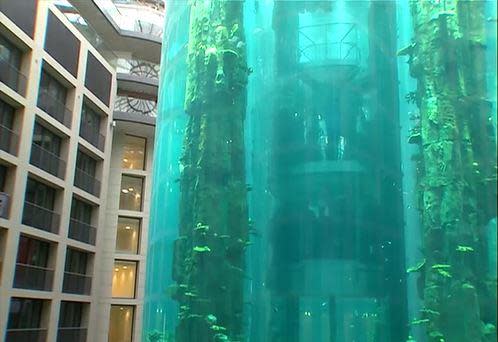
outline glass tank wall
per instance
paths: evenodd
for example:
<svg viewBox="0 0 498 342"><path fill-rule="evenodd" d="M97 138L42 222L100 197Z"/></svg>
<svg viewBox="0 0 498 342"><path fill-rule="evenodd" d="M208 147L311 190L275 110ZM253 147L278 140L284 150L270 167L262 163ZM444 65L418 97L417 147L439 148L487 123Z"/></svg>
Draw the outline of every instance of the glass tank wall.
<svg viewBox="0 0 498 342"><path fill-rule="evenodd" d="M404 1L355 1L196 0L167 2L155 147L154 175L142 341L398 342L403 341L455 342L496 341L496 2L452 0Z"/></svg>

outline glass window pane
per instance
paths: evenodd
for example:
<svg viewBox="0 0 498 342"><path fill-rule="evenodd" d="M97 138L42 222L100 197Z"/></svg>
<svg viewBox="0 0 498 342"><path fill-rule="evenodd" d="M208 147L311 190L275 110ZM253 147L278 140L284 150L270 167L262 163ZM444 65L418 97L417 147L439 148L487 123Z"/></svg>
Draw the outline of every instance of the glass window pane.
<svg viewBox="0 0 498 342"><path fill-rule="evenodd" d="M124 261L116 260L114 269L113 273L112 290L112 297L117 298L135 298L135 279L136 275L137 263L130 261Z"/></svg>
<svg viewBox="0 0 498 342"><path fill-rule="evenodd" d="M125 210L140 211L142 202L142 194L143 178L123 175L122 177L120 198L120 202L119 209Z"/></svg>
<svg viewBox="0 0 498 342"><path fill-rule="evenodd" d="M132 342L132 334L134 311L134 306L124 306L112 305L110 315L110 321L108 342Z"/></svg>
<svg viewBox="0 0 498 342"><path fill-rule="evenodd" d="M127 169L143 170L144 168L145 153L146 139L144 138L126 135L125 140L124 149L122 163L122 168Z"/></svg>
<svg viewBox="0 0 498 342"><path fill-rule="evenodd" d="M12 298L10 306L9 318L7 326L8 329L20 329L39 328L41 324L41 320L43 305L43 300L36 299L20 298Z"/></svg>
<svg viewBox="0 0 498 342"><path fill-rule="evenodd" d="M116 247L116 252L127 253L131 253L135 254L138 253L138 249L140 226L140 219L128 218L123 217L119 217L118 220L117 230Z"/></svg>
<svg viewBox="0 0 498 342"><path fill-rule="evenodd" d="M59 327L81 327L83 319L82 320L83 314L83 309L85 304L80 302L76 302L62 301L61 303L59 321Z"/></svg>

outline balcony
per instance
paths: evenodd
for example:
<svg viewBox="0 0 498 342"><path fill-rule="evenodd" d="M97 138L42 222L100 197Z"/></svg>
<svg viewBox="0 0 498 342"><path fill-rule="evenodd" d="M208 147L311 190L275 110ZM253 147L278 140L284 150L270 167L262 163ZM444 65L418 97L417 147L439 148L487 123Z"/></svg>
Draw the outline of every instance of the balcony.
<svg viewBox="0 0 498 342"><path fill-rule="evenodd" d="M44 89L40 89L38 97L38 101L37 106L45 112L60 122L65 126L69 128L71 127L72 112L65 106L65 104L51 95Z"/></svg>
<svg viewBox="0 0 498 342"><path fill-rule="evenodd" d="M96 228L86 223L73 219L70 220L69 228L68 237L72 239L93 245L95 245L96 237Z"/></svg>
<svg viewBox="0 0 498 342"><path fill-rule="evenodd" d="M115 101L114 114L114 119L123 121L134 122L155 126L157 113L157 105L156 101L128 96L117 96Z"/></svg>
<svg viewBox="0 0 498 342"><path fill-rule="evenodd" d="M76 168L75 172L74 185L79 188L99 198L100 192L101 184L99 180L98 180L93 176L80 169Z"/></svg>
<svg viewBox="0 0 498 342"><path fill-rule="evenodd" d="M18 142L19 138L17 134L15 132L8 128L2 125L0 125L0 150L2 150L15 156L17 156L18 146Z"/></svg>
<svg viewBox="0 0 498 342"><path fill-rule="evenodd" d="M16 288L28 289L33 290L50 291L52 290L53 278L54 271L48 268L31 265L17 263L15 273L14 279L14 283L13 287Z"/></svg>
<svg viewBox="0 0 498 342"><path fill-rule="evenodd" d="M26 76L21 73L17 68L10 64L6 59L0 58L0 81L7 85L10 88L18 93L23 96L25 95L27 79Z"/></svg>
<svg viewBox="0 0 498 342"><path fill-rule="evenodd" d="M32 203L26 201L24 205L22 223L29 226L49 232L56 234L58 234L59 230L60 219L60 215L51 210L45 208Z"/></svg>
<svg viewBox="0 0 498 342"><path fill-rule="evenodd" d="M118 58L111 63L116 66L118 85L121 92L132 94L141 94L138 96L157 99L159 74L160 70L159 64L154 63L138 59Z"/></svg>
<svg viewBox="0 0 498 342"><path fill-rule="evenodd" d="M61 179L64 179L66 164L59 156L53 153L34 143L32 145L30 160L30 164L31 164Z"/></svg>
<svg viewBox="0 0 498 342"><path fill-rule="evenodd" d="M45 342L47 337L47 329L43 328L28 328L24 329L7 329L5 337L5 342Z"/></svg>
<svg viewBox="0 0 498 342"><path fill-rule="evenodd" d="M83 295L90 295L92 282L92 277L87 275L76 273L68 272L64 272L63 288L63 292L66 293L76 294Z"/></svg>
<svg viewBox="0 0 498 342"><path fill-rule="evenodd" d="M91 144L96 147L101 151L103 152L105 147L105 136L101 134L100 133L100 132L95 130L95 128L82 121L80 127L80 133L79 131L80 136Z"/></svg>
<svg viewBox="0 0 498 342"><path fill-rule="evenodd" d="M57 342L86 342L87 330L87 328L77 327L59 327L58 329L57 338Z"/></svg>

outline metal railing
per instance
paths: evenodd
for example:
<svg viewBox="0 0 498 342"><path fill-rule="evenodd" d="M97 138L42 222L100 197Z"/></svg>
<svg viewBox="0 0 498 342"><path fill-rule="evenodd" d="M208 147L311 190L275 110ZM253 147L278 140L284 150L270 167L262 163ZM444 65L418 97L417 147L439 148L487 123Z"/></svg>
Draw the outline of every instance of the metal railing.
<svg viewBox="0 0 498 342"><path fill-rule="evenodd" d="M70 221L68 235L69 238L79 241L93 245L95 245L96 239L96 228L86 223L79 221L75 219L71 218Z"/></svg>
<svg viewBox="0 0 498 342"><path fill-rule="evenodd" d="M60 219L60 215L53 211L49 209L40 206L31 202L25 201L24 203L22 223L26 225L56 234L58 234L59 230Z"/></svg>
<svg viewBox="0 0 498 342"><path fill-rule="evenodd" d="M84 295L90 295L92 282L92 277L84 274L75 273L71 272L64 272L63 287L63 292L68 293Z"/></svg>
<svg viewBox="0 0 498 342"><path fill-rule="evenodd" d="M93 176L78 168L77 167L75 171L74 184L75 186L95 196L100 197L100 192L101 184L99 180L98 180Z"/></svg>
<svg viewBox="0 0 498 342"><path fill-rule="evenodd" d="M5 337L5 342L45 342L47 337L47 329L43 328L27 328L23 329L7 329Z"/></svg>
<svg viewBox="0 0 498 342"><path fill-rule="evenodd" d="M45 149L36 143L32 143L31 153L30 158L30 164L31 164L59 178L64 179L64 176L66 168L66 162L57 155Z"/></svg>
<svg viewBox="0 0 498 342"><path fill-rule="evenodd" d="M116 71L119 73L123 73L135 76L154 79L157 80L159 79L160 68L159 64L152 63L147 61L145 61L138 59L134 59L118 58L113 62L116 66Z"/></svg>
<svg viewBox="0 0 498 342"><path fill-rule="evenodd" d="M157 117L157 102L152 100L137 98L129 96L120 96L116 96L114 111L130 113L135 113L141 115L152 117Z"/></svg>
<svg viewBox="0 0 498 342"><path fill-rule="evenodd" d="M51 116L69 128L71 127L72 111L67 108L65 104L58 99L49 94L44 88L40 88L38 98L37 106Z"/></svg>
<svg viewBox="0 0 498 342"><path fill-rule="evenodd" d="M8 128L2 125L0 125L0 150L2 150L11 154L17 156L18 146L18 136L15 132Z"/></svg>
<svg viewBox="0 0 498 342"><path fill-rule="evenodd" d="M26 264L17 263L16 266L14 278L14 288L18 288L35 290L50 291L52 290L54 270L48 268Z"/></svg>
<svg viewBox="0 0 498 342"><path fill-rule="evenodd" d="M0 58L0 81L4 83L9 87L18 93L23 96L25 95L27 81L27 77L23 74L14 66L8 61L3 58Z"/></svg>
<svg viewBox="0 0 498 342"><path fill-rule="evenodd" d="M343 63L358 64L360 60L360 50L358 46L358 31L356 23L327 23L329 24L307 25L299 28L300 54L300 63L334 62Z"/></svg>
<svg viewBox="0 0 498 342"><path fill-rule="evenodd" d="M86 342L87 330L87 328L81 327L59 327L58 329L57 338L57 342Z"/></svg>
<svg viewBox="0 0 498 342"><path fill-rule="evenodd" d="M103 152L105 147L105 136L103 135L97 130L93 127L89 125L86 122L82 121L81 122L79 134L80 136L91 144L96 147L101 151Z"/></svg>

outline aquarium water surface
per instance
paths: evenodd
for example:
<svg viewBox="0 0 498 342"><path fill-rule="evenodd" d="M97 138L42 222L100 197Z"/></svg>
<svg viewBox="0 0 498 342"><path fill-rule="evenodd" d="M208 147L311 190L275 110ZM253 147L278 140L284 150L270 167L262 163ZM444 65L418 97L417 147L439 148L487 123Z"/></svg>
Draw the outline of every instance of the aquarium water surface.
<svg viewBox="0 0 498 342"><path fill-rule="evenodd" d="M419 1L359 1L194 0L166 2L166 18L162 57L159 107L156 130L153 188L142 341L209 342L213 341L250 342L467 342L496 341L496 1L431 0Z"/></svg>

